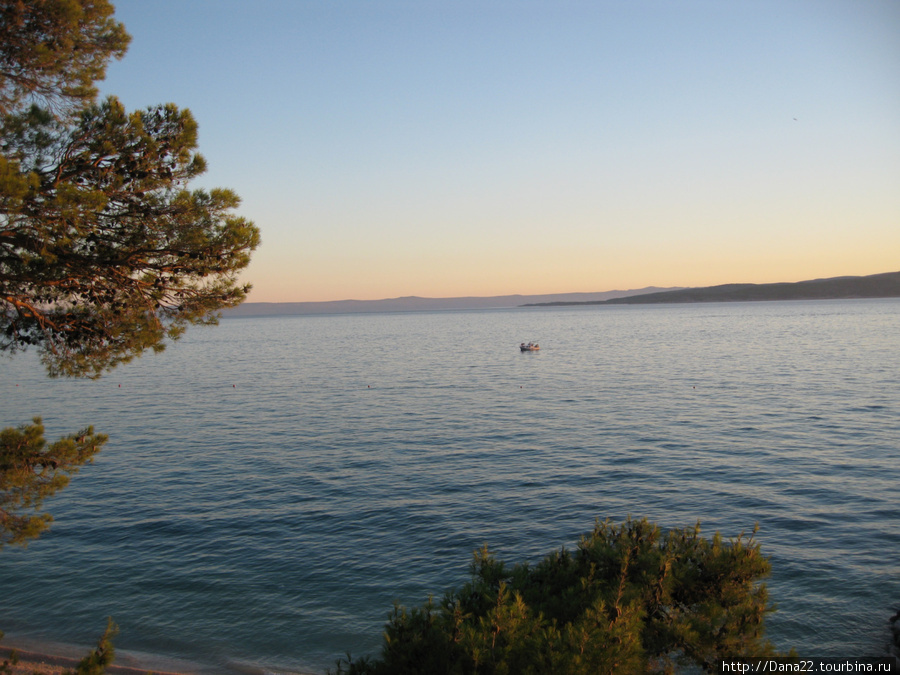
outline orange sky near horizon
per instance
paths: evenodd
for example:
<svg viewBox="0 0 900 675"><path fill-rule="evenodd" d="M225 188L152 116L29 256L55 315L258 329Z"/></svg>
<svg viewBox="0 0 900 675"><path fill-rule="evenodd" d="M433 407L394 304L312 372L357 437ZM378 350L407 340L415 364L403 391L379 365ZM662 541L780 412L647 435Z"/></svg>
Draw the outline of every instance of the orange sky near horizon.
<svg viewBox="0 0 900 675"><path fill-rule="evenodd" d="M766 283L900 271L900 4L893 0L654 1L443 3L302 3L274 0L268 3L116 0L116 14L134 38L126 57L111 65L102 92L119 96L130 109L170 101L191 109L199 124L200 148L210 167L196 187L229 186L244 199L239 212L259 225L263 242L242 278L253 284L251 303L590 292L658 286L703 286L737 282Z"/></svg>

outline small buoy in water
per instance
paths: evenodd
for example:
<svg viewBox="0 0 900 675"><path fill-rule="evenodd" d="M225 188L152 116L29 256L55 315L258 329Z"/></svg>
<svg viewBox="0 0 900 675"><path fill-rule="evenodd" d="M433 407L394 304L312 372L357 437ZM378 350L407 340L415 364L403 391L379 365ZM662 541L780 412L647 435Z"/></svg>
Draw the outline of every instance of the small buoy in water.
<svg viewBox="0 0 900 675"><path fill-rule="evenodd" d="M234 389L235 387L236 389L236 385L235 384L232 385Z"/></svg>
<svg viewBox="0 0 900 675"><path fill-rule="evenodd" d="M118 387L121 388L121 384L119 384Z"/></svg>

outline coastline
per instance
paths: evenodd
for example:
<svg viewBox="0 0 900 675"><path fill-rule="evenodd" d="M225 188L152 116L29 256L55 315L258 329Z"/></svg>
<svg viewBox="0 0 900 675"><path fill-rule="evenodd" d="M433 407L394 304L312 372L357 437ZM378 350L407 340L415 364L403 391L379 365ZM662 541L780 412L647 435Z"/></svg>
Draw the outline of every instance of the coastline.
<svg viewBox="0 0 900 675"><path fill-rule="evenodd" d="M237 675L319 675L311 671L271 669L249 664L233 663L223 667L154 654L139 653L116 649L114 662L105 671L111 675L213 675L232 672ZM14 665L10 664L11 675L60 675L67 670L74 670L82 659L94 646L78 647L74 645L37 641L26 638L11 637L7 634L0 645L0 664L9 659L14 651L19 661Z"/></svg>
<svg viewBox="0 0 900 675"><path fill-rule="evenodd" d="M74 670L81 659L58 656L23 650L8 645L0 647L0 663L9 659L13 651L19 659L15 665L10 664L12 675L59 675L66 670ZM136 668L114 664L105 670L112 675L144 675L150 671L144 668ZM191 675L188 673L153 670L154 675Z"/></svg>

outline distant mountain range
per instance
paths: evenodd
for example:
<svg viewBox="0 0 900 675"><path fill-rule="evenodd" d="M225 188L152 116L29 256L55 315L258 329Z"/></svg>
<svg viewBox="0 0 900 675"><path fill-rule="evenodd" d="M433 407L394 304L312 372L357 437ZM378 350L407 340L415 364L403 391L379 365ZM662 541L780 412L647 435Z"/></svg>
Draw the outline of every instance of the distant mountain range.
<svg viewBox="0 0 900 675"><path fill-rule="evenodd" d="M248 302L222 313L227 317L243 317L356 313L403 312L447 310L494 309L524 307L571 306L614 304L684 303L814 299L900 297L900 271L861 277L848 276L791 283L754 284L730 284L698 288L672 288L648 287L640 289L608 291L604 292L531 295L510 295L486 297L427 298L413 296L379 300L351 300L320 302L267 303Z"/></svg>
<svg viewBox="0 0 900 675"><path fill-rule="evenodd" d="M510 295L487 297L427 298L413 296L379 300L352 300L316 302L264 303L246 302L235 308L223 312L223 316L232 317L321 314L393 312L513 308L520 306L556 303L569 303L580 304L636 295L672 290L672 288L648 287L635 290L617 290L604 292L531 295Z"/></svg>
<svg viewBox="0 0 900 675"><path fill-rule="evenodd" d="M848 276L788 283L750 284L729 284L697 288L687 288L593 301L575 302L544 302L531 304L527 306L555 306L613 304L640 304L794 300L900 297L900 271L866 276Z"/></svg>

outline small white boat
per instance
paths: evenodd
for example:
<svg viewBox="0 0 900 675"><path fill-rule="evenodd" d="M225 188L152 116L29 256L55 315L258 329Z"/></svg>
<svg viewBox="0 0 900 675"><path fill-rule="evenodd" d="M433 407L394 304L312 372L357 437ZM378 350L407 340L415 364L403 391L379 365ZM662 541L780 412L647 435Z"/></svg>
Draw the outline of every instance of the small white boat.
<svg viewBox="0 0 900 675"><path fill-rule="evenodd" d="M525 343L524 342L520 344L520 349L522 352L531 351L538 351L541 347L536 343L533 342Z"/></svg>

